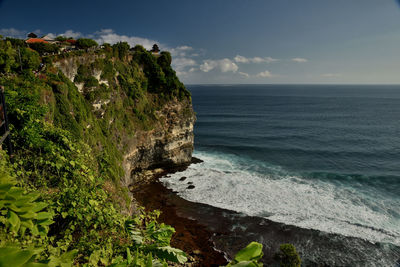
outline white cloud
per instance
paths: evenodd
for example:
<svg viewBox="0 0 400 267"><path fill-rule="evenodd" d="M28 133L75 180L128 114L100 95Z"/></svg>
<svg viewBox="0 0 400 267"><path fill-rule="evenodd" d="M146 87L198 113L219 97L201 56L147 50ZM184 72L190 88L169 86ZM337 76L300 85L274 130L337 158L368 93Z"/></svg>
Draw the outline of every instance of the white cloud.
<svg viewBox="0 0 400 267"><path fill-rule="evenodd" d="M195 60L189 58L185 58L183 57L181 58L173 58L172 63L172 64L174 68L177 72L181 72L185 71L186 68L190 67L197 66L197 64Z"/></svg>
<svg viewBox="0 0 400 267"><path fill-rule="evenodd" d="M193 48L189 46L183 45L185 46L179 46L175 49L184 51L193 50Z"/></svg>
<svg viewBox="0 0 400 267"><path fill-rule="evenodd" d="M190 74L191 73L194 72L198 70L199 69L193 67L189 69Z"/></svg>
<svg viewBox="0 0 400 267"><path fill-rule="evenodd" d="M220 70L222 72L235 72L238 70L238 66L231 60L227 58L219 60L210 60L212 59L205 60L204 59L203 64L200 65L200 70L202 70L204 72L208 72L214 69Z"/></svg>
<svg viewBox="0 0 400 267"><path fill-rule="evenodd" d="M194 50L193 47L187 46L188 45L184 45L182 46L177 46L179 47L169 49L170 52L172 56L177 56L181 57L190 56L194 56L192 55L187 55L188 52Z"/></svg>
<svg viewBox="0 0 400 267"><path fill-rule="evenodd" d="M266 71L258 73L256 76L256 77L265 78L270 78L274 76L267 70Z"/></svg>
<svg viewBox="0 0 400 267"><path fill-rule="evenodd" d="M73 31L74 30L68 30L62 34L60 35L67 37L71 37L75 39L82 37L83 35L82 33Z"/></svg>
<svg viewBox="0 0 400 267"><path fill-rule="evenodd" d="M302 63L308 62L308 60L304 58L295 57L297 58L292 58L292 60L293 62Z"/></svg>
<svg viewBox="0 0 400 267"><path fill-rule="evenodd" d="M275 59L271 57L257 57L249 58L239 55L238 55L234 57L234 61L238 63L270 63L275 62L280 60L276 59Z"/></svg>
<svg viewBox="0 0 400 267"><path fill-rule="evenodd" d="M238 63L249 63L249 59L243 56L238 55L233 59Z"/></svg>
<svg viewBox="0 0 400 267"><path fill-rule="evenodd" d="M88 36L89 37L93 38L99 43L108 43L113 44L119 42L127 42L130 46L141 45L147 49L151 49L153 45L153 44L157 43L160 47L164 46L158 42L154 40L135 36L120 35L116 33L111 29L103 29L93 34Z"/></svg>
<svg viewBox="0 0 400 267"><path fill-rule="evenodd" d="M327 74L323 74L320 76L327 78L337 78L342 76L341 74L337 73L325 73Z"/></svg>
<svg viewBox="0 0 400 267"><path fill-rule="evenodd" d="M5 37L22 38L26 38L28 32L15 29L16 28L3 28L5 29L0 29L0 35L4 36Z"/></svg>
<svg viewBox="0 0 400 267"><path fill-rule="evenodd" d="M63 33L48 33L44 36L50 37L48 38L53 38L53 39L57 37L58 36L71 37L75 39L83 37L85 37L82 33L73 31L74 30L68 30Z"/></svg>
<svg viewBox="0 0 400 267"><path fill-rule="evenodd" d="M238 72L241 76L245 78L249 78L251 76L247 73L243 72Z"/></svg>

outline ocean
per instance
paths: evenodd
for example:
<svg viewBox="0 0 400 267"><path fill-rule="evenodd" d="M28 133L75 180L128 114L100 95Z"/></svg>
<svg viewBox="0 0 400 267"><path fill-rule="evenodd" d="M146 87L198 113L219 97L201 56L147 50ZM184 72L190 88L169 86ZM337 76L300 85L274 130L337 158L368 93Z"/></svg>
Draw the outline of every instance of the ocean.
<svg viewBox="0 0 400 267"><path fill-rule="evenodd" d="M161 179L164 184L186 200L236 212L248 217L266 219L273 222L343 238L350 247L352 239L358 244L357 256L350 256L348 261L331 258L326 264L341 266L394 266L400 255L400 86L360 85L193 85L188 87L192 94L193 104L197 117L195 128L195 157L202 159L203 163L193 164L186 170ZM313 252L313 258L305 261L314 262L328 257L329 244L325 251ZM310 248L298 238L295 242L302 256L306 256ZM257 227L252 230L256 237L262 237L263 233L257 233ZM247 225L234 225L240 228L245 232ZM365 254L359 252L365 244ZM188 189L188 181L195 187Z"/></svg>

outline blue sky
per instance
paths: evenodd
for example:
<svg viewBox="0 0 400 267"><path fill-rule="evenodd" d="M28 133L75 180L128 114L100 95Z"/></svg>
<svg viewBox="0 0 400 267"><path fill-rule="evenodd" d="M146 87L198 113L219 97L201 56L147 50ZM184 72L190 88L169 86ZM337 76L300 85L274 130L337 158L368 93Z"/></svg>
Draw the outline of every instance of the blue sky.
<svg viewBox="0 0 400 267"><path fill-rule="evenodd" d="M64 1L52 0L38 1L0 0L0 35L24 37L27 32L33 31L42 34L64 34L75 37L90 37L102 42L128 41L132 45L140 43L148 47L155 42L160 44L161 48L172 52L174 66L181 80L188 84L209 83L323 83L400 84L400 9L398 1L392 0L209 0L196 1L192 0L163 0L143 1L125 0L103 1L74 0Z"/></svg>

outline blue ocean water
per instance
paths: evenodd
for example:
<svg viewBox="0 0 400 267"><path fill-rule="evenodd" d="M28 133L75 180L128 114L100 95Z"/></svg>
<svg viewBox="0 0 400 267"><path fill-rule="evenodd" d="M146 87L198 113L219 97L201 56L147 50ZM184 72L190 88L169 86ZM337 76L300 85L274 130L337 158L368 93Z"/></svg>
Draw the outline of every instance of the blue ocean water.
<svg viewBox="0 0 400 267"><path fill-rule="evenodd" d="M348 236L358 237L373 242L389 243L400 246L400 86L318 85L244 85L208 86L189 86L197 116L195 128L195 156L205 160L200 164L191 165L184 173L175 174L164 180L166 185L188 200L245 213L252 216L257 216L295 226ZM195 185L195 189L187 189L187 184L178 180L184 175Z"/></svg>

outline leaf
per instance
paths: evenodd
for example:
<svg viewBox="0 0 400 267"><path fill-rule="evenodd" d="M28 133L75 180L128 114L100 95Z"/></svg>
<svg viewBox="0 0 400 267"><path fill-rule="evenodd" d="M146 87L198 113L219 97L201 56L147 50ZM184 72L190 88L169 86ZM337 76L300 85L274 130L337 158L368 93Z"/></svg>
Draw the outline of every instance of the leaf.
<svg viewBox="0 0 400 267"><path fill-rule="evenodd" d="M130 251L129 247L128 249L127 247L127 260L128 264L131 264L132 262L132 257Z"/></svg>
<svg viewBox="0 0 400 267"><path fill-rule="evenodd" d="M25 220L21 222L21 227L25 227L29 229L33 228L34 226L33 222L31 221L33 220Z"/></svg>
<svg viewBox="0 0 400 267"><path fill-rule="evenodd" d="M5 183L7 184L0 184L0 193L8 192L11 188L13 185L14 184Z"/></svg>
<svg viewBox="0 0 400 267"><path fill-rule="evenodd" d="M39 235L39 230L37 226L38 225L34 225L34 226L31 230L32 234L35 235Z"/></svg>
<svg viewBox="0 0 400 267"><path fill-rule="evenodd" d="M18 232L19 228L20 228L20 224L21 222L17 214L12 211L9 210L8 215L8 222L10 223L12 227L11 227L14 232Z"/></svg>
<svg viewBox="0 0 400 267"><path fill-rule="evenodd" d="M37 202L31 210L33 212L38 212L42 210L48 206L48 204L44 202Z"/></svg>
<svg viewBox="0 0 400 267"><path fill-rule="evenodd" d="M230 264L227 266L232 267L259 267L263 265L261 264L256 263L258 262L250 261L241 261L241 262L234 264Z"/></svg>
<svg viewBox="0 0 400 267"><path fill-rule="evenodd" d="M34 254L34 250L21 250L20 248L12 247L2 247L4 248L0 248L0 266L9 266L18 267L22 266L30 260Z"/></svg>
<svg viewBox="0 0 400 267"><path fill-rule="evenodd" d="M39 212L41 213L37 213L36 219L39 220L45 220L50 219L52 218L52 214L49 212Z"/></svg>
<svg viewBox="0 0 400 267"><path fill-rule="evenodd" d="M183 264L184 263L188 260L186 253L179 249L170 247L171 246L165 246L163 247L159 247L155 248L152 250L157 257L161 259L165 259L165 260Z"/></svg>
<svg viewBox="0 0 400 267"><path fill-rule="evenodd" d="M245 261L251 261L255 260L256 261L262 258L263 254L262 249L263 248L262 244L255 242L251 242L250 244L243 249L238 252L235 257L234 260L238 262Z"/></svg>
<svg viewBox="0 0 400 267"><path fill-rule="evenodd" d="M152 267L152 255L150 252L147 257L145 266L148 267Z"/></svg>
<svg viewBox="0 0 400 267"><path fill-rule="evenodd" d="M20 216L21 218L26 219L36 219L37 213L35 213L30 211L22 214L20 214Z"/></svg>

